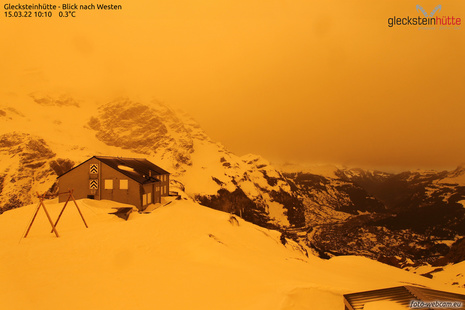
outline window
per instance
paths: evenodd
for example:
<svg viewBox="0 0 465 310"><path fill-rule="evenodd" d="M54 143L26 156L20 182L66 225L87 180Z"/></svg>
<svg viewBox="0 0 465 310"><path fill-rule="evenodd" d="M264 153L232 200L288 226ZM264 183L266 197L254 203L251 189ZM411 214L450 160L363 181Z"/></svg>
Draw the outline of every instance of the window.
<svg viewBox="0 0 465 310"><path fill-rule="evenodd" d="M147 205L147 195L145 194L143 194L143 204L144 206Z"/></svg>
<svg viewBox="0 0 465 310"><path fill-rule="evenodd" d="M120 181L120 186L119 188L123 190L127 190L128 188L128 181L127 179L123 179L121 180Z"/></svg>
<svg viewBox="0 0 465 310"><path fill-rule="evenodd" d="M113 189L113 180L111 179L106 179L104 185L105 185L105 189Z"/></svg>
<svg viewBox="0 0 465 310"><path fill-rule="evenodd" d="M147 204L153 203L152 202L152 193L148 193L147 196Z"/></svg>

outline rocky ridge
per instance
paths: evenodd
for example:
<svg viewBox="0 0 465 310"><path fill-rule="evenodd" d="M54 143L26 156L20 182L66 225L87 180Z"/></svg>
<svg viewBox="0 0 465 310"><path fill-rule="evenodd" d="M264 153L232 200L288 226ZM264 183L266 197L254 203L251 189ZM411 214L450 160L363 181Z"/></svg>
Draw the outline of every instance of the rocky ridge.
<svg viewBox="0 0 465 310"><path fill-rule="evenodd" d="M122 98L99 102L67 96L35 94L4 99L0 105L0 116L8 124L0 133L0 207L3 211L36 201L35 192L54 191L56 176L93 155L144 157L173 173L173 187L185 192L190 198L216 209L236 214L256 224L281 230L286 236L307 244L322 256L352 254L363 255L401 266L432 261L447 256L453 243L464 236L465 167L451 172L407 172L396 174L358 169L336 168L329 173L283 172L258 155L236 156L220 144L211 140L195 121L185 114L171 109L161 102Z"/></svg>

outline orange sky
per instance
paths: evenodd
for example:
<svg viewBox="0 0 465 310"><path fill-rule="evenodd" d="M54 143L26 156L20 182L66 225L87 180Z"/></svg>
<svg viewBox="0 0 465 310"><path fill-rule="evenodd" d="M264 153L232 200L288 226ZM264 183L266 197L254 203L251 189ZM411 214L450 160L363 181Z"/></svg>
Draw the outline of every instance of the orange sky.
<svg viewBox="0 0 465 310"><path fill-rule="evenodd" d="M59 89L92 94L138 94L154 97L171 105L181 107L193 116L214 140L220 141L236 154L257 153L273 161L289 161L309 163L336 163L354 166L385 168L451 168L465 162L465 24L459 29L418 30L418 26L396 26L389 28L386 21L390 17L416 17L420 14L415 8L418 3L429 13L440 3L443 9L436 16L453 16L465 19L465 1L441 3L432 1L333 1L329 2L294 0L211 0L195 1L177 0L145 1L110 1L124 6L120 12L79 11L75 19L5 19L2 6L0 21L2 32L0 74L2 91ZM62 3L54 0L48 3Z"/></svg>

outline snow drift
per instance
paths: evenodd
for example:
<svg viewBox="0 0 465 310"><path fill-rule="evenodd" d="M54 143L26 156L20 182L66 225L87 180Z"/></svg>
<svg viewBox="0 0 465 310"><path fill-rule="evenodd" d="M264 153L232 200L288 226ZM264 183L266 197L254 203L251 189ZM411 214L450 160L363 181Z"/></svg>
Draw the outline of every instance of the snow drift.
<svg viewBox="0 0 465 310"><path fill-rule="evenodd" d="M77 201L90 227L85 228L76 209L72 205L67 207L57 228L62 237L56 238L50 231L50 227L42 210L26 240L21 237L37 206L33 205L5 212L0 218L0 308L5 309L236 309L343 309L342 294L412 283L444 290L464 291L364 258L352 256L323 260L312 255L306 256L302 248L289 239L285 247L280 240L280 233L257 226L226 213L210 209L186 200L177 200L148 214L133 213L127 222L109 214L123 205L107 201L84 200ZM48 202L47 207L55 219L63 204Z"/></svg>

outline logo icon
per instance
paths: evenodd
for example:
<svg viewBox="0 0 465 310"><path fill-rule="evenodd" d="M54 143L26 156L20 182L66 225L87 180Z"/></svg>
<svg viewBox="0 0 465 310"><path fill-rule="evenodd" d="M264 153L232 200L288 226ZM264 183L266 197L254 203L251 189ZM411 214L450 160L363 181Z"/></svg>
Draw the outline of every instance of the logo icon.
<svg viewBox="0 0 465 310"><path fill-rule="evenodd" d="M417 11L421 11L425 17L433 17L436 12L441 10L442 6L440 5L436 6L430 14L429 16L428 14L420 5L416 5L416 7Z"/></svg>
<svg viewBox="0 0 465 310"><path fill-rule="evenodd" d="M414 17L407 16L403 17L399 17L395 16L388 18L388 27L401 26L428 26L426 27L420 27L417 29L422 29L433 30L437 28L434 26L442 26L438 28L439 30L448 29L459 30L462 23L462 18L454 16L438 16L440 11L442 10L442 5L438 5L429 13L421 6L417 4L416 9L419 14Z"/></svg>

